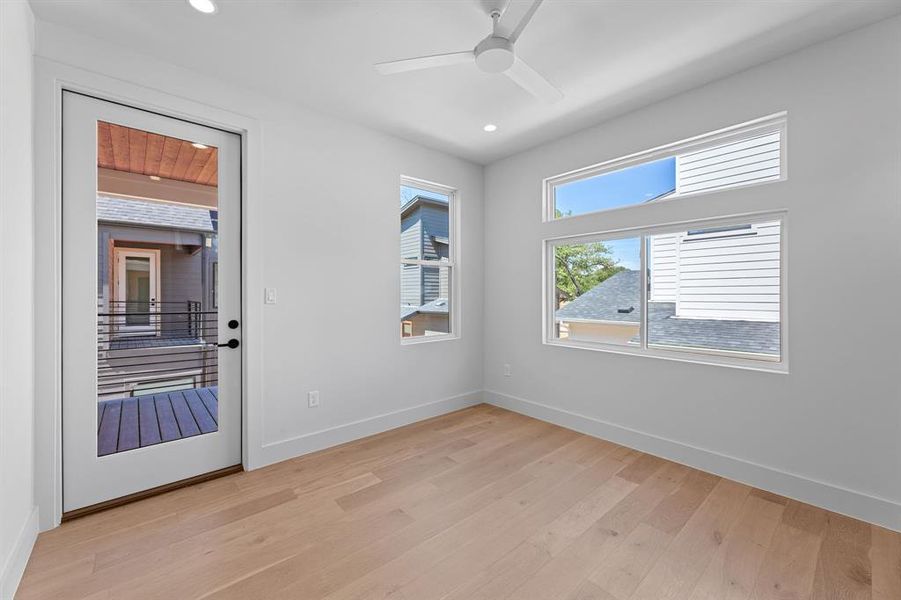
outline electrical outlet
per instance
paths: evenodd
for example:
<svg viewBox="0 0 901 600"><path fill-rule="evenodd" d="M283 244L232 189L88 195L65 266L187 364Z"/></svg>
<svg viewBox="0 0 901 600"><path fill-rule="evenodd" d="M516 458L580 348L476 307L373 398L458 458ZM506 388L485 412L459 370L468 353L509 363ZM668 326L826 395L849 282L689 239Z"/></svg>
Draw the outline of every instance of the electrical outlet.
<svg viewBox="0 0 901 600"><path fill-rule="evenodd" d="M276 288L267 287L265 290L264 300L266 304L276 304L277 300L277 293Z"/></svg>
<svg viewBox="0 0 901 600"><path fill-rule="evenodd" d="M320 395L318 389L313 391L308 392L308 407L313 408L320 406Z"/></svg>
<svg viewBox="0 0 901 600"><path fill-rule="evenodd" d="M512 375L512 370L510 365L508 364L504 364L503 367L503 375L506 377L511 377Z"/></svg>

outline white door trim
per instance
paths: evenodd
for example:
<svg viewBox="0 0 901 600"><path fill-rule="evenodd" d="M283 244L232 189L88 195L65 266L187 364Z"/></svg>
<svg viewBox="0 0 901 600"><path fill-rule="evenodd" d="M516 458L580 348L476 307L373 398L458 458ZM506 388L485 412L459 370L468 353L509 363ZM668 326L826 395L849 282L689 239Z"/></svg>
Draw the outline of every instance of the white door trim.
<svg viewBox="0 0 901 600"><path fill-rule="evenodd" d="M36 372L36 396L46 400L35 404L36 463L35 467L36 501L40 509L40 529L47 530L59 525L62 514L62 341L61 337L62 301L61 287L62 195L62 90L79 93L238 134L241 138L242 200L242 315L243 322L242 367L242 464L248 470L261 464L261 420L260 403L263 396L261 341L262 294L248 293L248 289L262 289L258 199L262 188L260 152L262 127L259 120L211 105L36 56L35 61L35 235L40 242L35 249L36 327L35 338Z"/></svg>

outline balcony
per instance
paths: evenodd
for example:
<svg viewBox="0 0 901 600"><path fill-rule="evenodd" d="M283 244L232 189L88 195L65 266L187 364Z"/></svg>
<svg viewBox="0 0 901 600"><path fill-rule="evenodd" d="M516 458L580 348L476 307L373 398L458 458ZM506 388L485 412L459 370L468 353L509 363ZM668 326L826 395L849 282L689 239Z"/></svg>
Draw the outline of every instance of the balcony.
<svg viewBox="0 0 901 600"><path fill-rule="evenodd" d="M190 300L182 302L152 301L110 301L98 311L98 338L97 342L98 456L101 456L217 431L218 411L218 311L203 310L201 302Z"/></svg>

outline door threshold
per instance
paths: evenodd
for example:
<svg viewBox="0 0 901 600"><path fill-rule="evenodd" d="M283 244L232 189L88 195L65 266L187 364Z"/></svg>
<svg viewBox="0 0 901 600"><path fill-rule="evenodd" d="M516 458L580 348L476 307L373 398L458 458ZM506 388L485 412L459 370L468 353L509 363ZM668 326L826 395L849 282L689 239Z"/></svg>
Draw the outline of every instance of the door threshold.
<svg viewBox="0 0 901 600"><path fill-rule="evenodd" d="M192 485L197 484L243 471L243 465L239 464L220 469L145 490L63 513L60 521L65 522L85 516L145 499L154 496Z"/></svg>

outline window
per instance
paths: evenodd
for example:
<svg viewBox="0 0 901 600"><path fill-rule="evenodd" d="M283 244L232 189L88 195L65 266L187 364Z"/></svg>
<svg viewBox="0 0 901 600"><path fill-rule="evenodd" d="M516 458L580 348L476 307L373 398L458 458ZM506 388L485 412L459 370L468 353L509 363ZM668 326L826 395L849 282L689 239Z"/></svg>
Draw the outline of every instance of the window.
<svg viewBox="0 0 901 600"><path fill-rule="evenodd" d="M546 342L551 343L676 358L687 357L725 364L751 365L784 370L783 351L783 257L784 214L768 214L740 222L716 219L686 225L639 228L628 231L546 241L546 272L554 277L548 277Z"/></svg>
<svg viewBox="0 0 901 600"><path fill-rule="evenodd" d="M400 188L400 303L401 338L403 343L452 338L456 336L456 270L455 252L456 216L455 191L447 187L402 177Z"/></svg>
<svg viewBox="0 0 901 600"><path fill-rule="evenodd" d="M778 114L673 144L550 178L545 181L546 220L580 215L702 193L779 180L785 177L784 158L785 114Z"/></svg>

